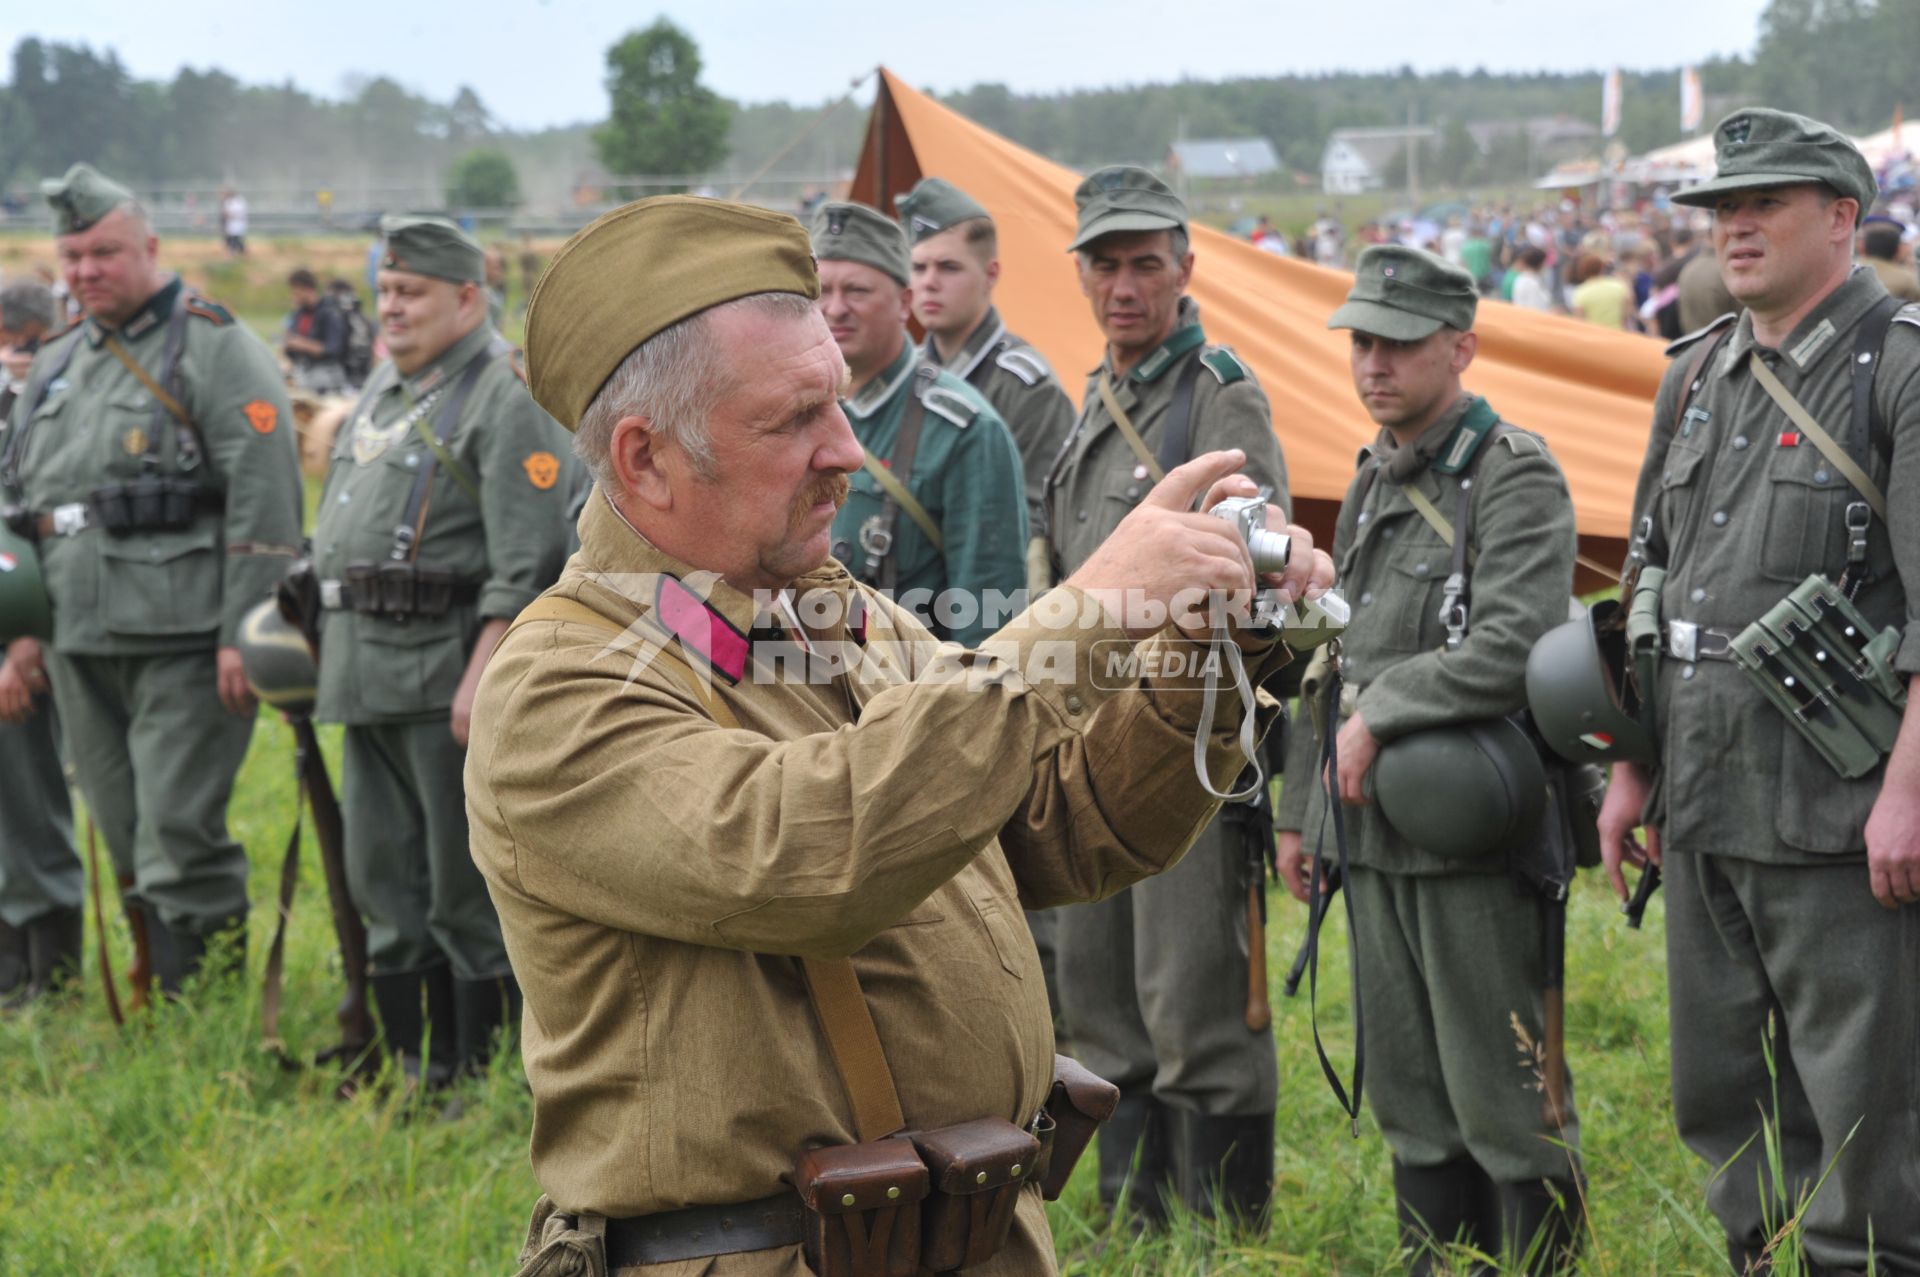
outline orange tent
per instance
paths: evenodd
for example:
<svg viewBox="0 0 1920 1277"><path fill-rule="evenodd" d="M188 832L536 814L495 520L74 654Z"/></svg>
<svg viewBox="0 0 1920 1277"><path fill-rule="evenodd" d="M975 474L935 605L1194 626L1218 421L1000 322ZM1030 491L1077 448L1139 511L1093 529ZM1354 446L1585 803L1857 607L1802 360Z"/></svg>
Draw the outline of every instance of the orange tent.
<svg viewBox="0 0 1920 1277"><path fill-rule="evenodd" d="M966 190L992 213L997 225L1003 271L995 299L1009 326L1045 353L1076 400L1102 352L1101 338L1078 288L1074 259L1065 251L1075 223L1072 192L1081 177L967 120L883 70L850 197L892 213L892 199L926 175L939 175ZM1623 558L1633 489L1665 360L1655 341L1485 300L1478 311L1479 353L1465 380L1511 420L1545 436L1567 473L1577 509L1584 558L1612 573ZM1377 433L1355 398L1347 368L1346 335L1323 327L1350 285L1348 274L1265 252L1221 232L1195 224L1192 235L1198 260L1191 294L1199 304L1210 339L1233 347L1252 366L1271 400L1275 429L1283 444L1298 517L1324 537L1353 472L1356 452ZM1600 585L1600 573L1587 571L1582 586Z"/></svg>

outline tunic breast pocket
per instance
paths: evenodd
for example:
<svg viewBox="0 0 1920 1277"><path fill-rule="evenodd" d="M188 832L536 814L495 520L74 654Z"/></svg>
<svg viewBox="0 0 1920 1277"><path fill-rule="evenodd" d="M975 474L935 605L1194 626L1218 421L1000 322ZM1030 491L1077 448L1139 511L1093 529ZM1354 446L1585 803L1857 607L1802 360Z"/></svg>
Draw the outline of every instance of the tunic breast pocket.
<svg viewBox="0 0 1920 1277"><path fill-rule="evenodd" d="M1823 458L1811 470L1803 459L1790 455L1777 458L1769 474L1766 514L1761 551L1761 574L1769 580L1797 584L1810 574L1824 570L1837 572L1845 554L1839 526L1847 503L1855 498L1851 489Z"/></svg>
<svg viewBox="0 0 1920 1277"><path fill-rule="evenodd" d="M1697 483L1703 453L1697 449L1676 443L1669 449L1661 475L1658 521L1670 547L1686 525L1693 502L1698 498Z"/></svg>
<svg viewBox="0 0 1920 1277"><path fill-rule="evenodd" d="M1374 606L1393 609L1392 625L1396 646L1403 651L1420 652L1441 646L1446 635L1440 616L1444 595L1443 585L1450 570L1450 549L1436 541L1430 544L1402 544L1389 565L1391 571L1376 589L1386 596L1376 600Z"/></svg>
<svg viewBox="0 0 1920 1277"><path fill-rule="evenodd" d="M94 532L100 557L100 607L102 624L109 632L122 635L171 637L213 632L221 620L221 560L216 551L217 527L205 519L181 532L154 532L121 539Z"/></svg>

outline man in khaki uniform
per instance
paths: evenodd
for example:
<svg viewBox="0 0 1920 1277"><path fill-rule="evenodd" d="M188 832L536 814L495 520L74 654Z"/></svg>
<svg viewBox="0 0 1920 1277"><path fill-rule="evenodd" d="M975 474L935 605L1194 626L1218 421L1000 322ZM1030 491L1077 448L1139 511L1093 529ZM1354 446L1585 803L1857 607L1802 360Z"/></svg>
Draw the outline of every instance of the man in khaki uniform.
<svg viewBox="0 0 1920 1277"><path fill-rule="evenodd" d="M926 178L895 202L911 251L911 308L927 335L922 355L978 389L1011 429L1022 458L1031 522L1037 527L1044 477L1074 421L1074 408L1043 355L1008 329L991 300L1000 275L996 228L985 208L952 184L937 178Z"/></svg>
<svg viewBox="0 0 1920 1277"><path fill-rule="evenodd" d="M1095 648L1163 655L1192 641L1142 617L1181 586L1246 588L1253 579L1236 531L1184 507L1198 495L1251 494L1235 453L1208 455L1177 472L1073 578L971 652L959 655L828 557L831 519L862 453L836 400L845 364L810 298L819 287L806 234L793 219L725 202L667 195L615 210L571 239L543 278L528 315L529 382L598 476L569 570L506 637L482 679L466 776L475 857L488 879L528 1004L523 1047L535 1103L532 1163L547 1197L537 1213L528 1271L571 1252L587 1274L715 1255L698 1270L721 1277L804 1273L793 1163L805 1151L988 1117L1026 1128L1049 1091L1053 1038L1037 960L1016 911L1111 892L1176 860L1213 811L1191 757L1201 704L1189 681L1092 680ZM967 1271L998 1277L1054 1271L1041 1197L1028 1180L998 1256ZM878 1040L855 1060L841 1055L808 995L825 970ZM1208 740L1211 783L1233 778L1237 701ZM1251 678L1265 683L1289 657L1279 646L1243 630ZM1294 550L1283 588L1330 582L1330 561ZM860 1104L883 1058L893 1114Z"/></svg>
<svg viewBox="0 0 1920 1277"><path fill-rule="evenodd" d="M1503 848L1452 858L1388 822L1369 779L1380 752L1414 733L1501 718L1524 706L1526 656L1539 636L1565 619L1577 544L1573 507L1560 468L1536 436L1501 422L1495 408L1460 385L1475 353L1476 287L1470 274L1418 249L1389 245L1363 249L1350 295L1328 324L1352 331L1351 363L1356 392L1382 432L1363 453L1338 517L1334 552L1353 617L1342 643L1343 706L1321 731L1305 712L1291 734L1280 813L1280 872L1304 902L1302 830L1329 859L1328 797L1319 777L1324 731L1336 731L1350 855L1356 977L1365 1017L1366 1093L1394 1156L1394 1186L1412 1273L1440 1271L1436 1245L1461 1240L1516 1261L1536 1245L1532 1272L1561 1272L1580 1237L1579 1129L1570 1100L1556 1122L1547 1121L1530 1061L1515 1057L1515 1023L1543 1042L1547 919L1539 897L1517 890ZM1472 555L1455 623L1465 622L1456 645L1444 619L1455 535ZM1462 483L1471 484L1465 526L1457 528ZM1436 820L1454 818L1434 794Z"/></svg>
<svg viewBox="0 0 1920 1277"><path fill-rule="evenodd" d="M1122 1107L1100 1140L1102 1198L1114 1202L1135 1161L1140 1169L1130 1202L1150 1219L1158 1217L1164 1185L1204 1212L1217 1194L1244 1216L1258 1213L1270 1191L1277 1070L1271 1029L1250 1030L1245 1023L1250 960L1247 918L1248 838L1270 838L1265 814L1241 803L1212 823L1177 870L1091 906L1059 915L1057 965L1064 1032L1079 1059L1123 1088ZM1185 206L1165 185L1144 170L1122 166L1097 171L1077 189L1078 232L1073 242L1083 289L1106 341L1105 358L1089 377L1078 420L1047 479L1048 532L1059 571L1074 573L1154 489L1159 475L1190 456L1230 447L1247 454L1246 471L1283 511L1288 505L1287 478L1265 393L1232 350L1208 343L1197 305L1184 295L1193 271Z"/></svg>
<svg viewBox="0 0 1920 1277"><path fill-rule="evenodd" d="M1673 196L1678 203L1713 209L1716 256L1743 314L1679 344L1659 393L1635 500L1631 574L1656 590L1667 647L1651 687L1658 767L1617 762L1600 820L1603 857L1622 896L1621 861L1655 857L1664 868L1675 1120L1683 1140L1711 1171L1706 1200L1724 1228L1734 1268L1773 1268L1775 1228L1810 1193L1802 1219L1805 1256L1815 1274L1920 1274L1920 999L1920 680L1920 308L1900 305L1852 255L1857 216L1878 194L1869 163L1843 134L1803 116L1758 108L1736 111L1716 126L1717 177ZM1889 674L1907 696L1891 751L1861 774L1845 779L1731 655L1735 640L1816 573L1841 589L1876 636L1893 631ZM1775 1122L1783 1183L1771 1185L1761 1121ZM1815 731L1829 731L1837 717L1827 700L1806 711ZM1644 821L1645 853L1629 838Z"/></svg>
<svg viewBox="0 0 1920 1277"><path fill-rule="evenodd" d="M122 877L134 881L127 907L145 913L155 976L168 992L199 967L215 933L243 932L248 906L245 850L227 833L226 810L235 774L246 752L256 714L235 641L244 614L268 594L298 552L302 507L295 438L286 389L271 352L225 309L191 294L159 265L158 240L129 190L77 164L60 180L45 182L63 272L88 319L39 350L25 391L14 405L0 466L25 526L37 537L55 622L47 666L78 779ZM22 638L9 647L9 665L37 666L41 644Z"/></svg>
<svg viewBox="0 0 1920 1277"><path fill-rule="evenodd" d="M517 1012L518 996L494 911L468 851L468 830L460 786L471 706L481 672L512 617L557 577L566 553L566 434L531 400L510 348L489 322L480 246L449 220L427 216L384 217L378 310L391 359L377 369L338 435L315 526L313 555L323 610L315 718L345 724L342 773L345 854L355 901L367 917L372 989L387 1046L409 1075L435 1084L484 1064L499 1028ZM421 1060L423 1028L430 1027L433 1061Z"/></svg>

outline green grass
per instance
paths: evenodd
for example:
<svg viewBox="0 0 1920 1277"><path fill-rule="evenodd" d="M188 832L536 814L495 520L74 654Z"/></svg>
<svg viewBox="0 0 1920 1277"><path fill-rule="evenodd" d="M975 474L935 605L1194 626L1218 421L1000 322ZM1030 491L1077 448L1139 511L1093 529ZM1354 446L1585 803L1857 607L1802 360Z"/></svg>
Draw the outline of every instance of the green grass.
<svg viewBox="0 0 1920 1277"><path fill-rule="evenodd" d="M1 1023L0 1274L493 1274L509 1272L536 1189L526 1161L531 1106L513 1061L468 1086L465 1116L449 1122L388 1092L335 1101L327 1073L288 1071L260 1048L257 985L270 935L278 856L292 816L291 734L276 718L263 715L231 809L233 826L255 856L249 984L207 987L117 1032L104 1014L91 936L82 998ZM1627 932L1599 876L1580 882L1571 909L1568 1043L1585 1133L1594 1229L1586 1271L1607 1276L1725 1273L1715 1229L1700 1200L1704 1172L1676 1142L1668 1100L1661 906L1657 897L1642 933ZM1276 894L1268 940L1281 1056L1275 1224L1265 1239L1235 1238L1193 1221L1145 1242L1111 1230L1094 1201L1090 1158L1052 1214L1063 1271L1071 1277L1177 1277L1204 1274L1385 1274L1399 1271L1386 1147L1369 1121L1356 1141L1321 1079L1311 1047L1305 997L1281 999L1277 987L1302 933L1302 910ZM289 941L284 1039L302 1057L331 1044L339 978L319 865L309 839ZM1321 1027L1339 1063L1351 1061L1343 919L1336 910L1327 930ZM125 966L128 939L110 902L115 967Z"/></svg>

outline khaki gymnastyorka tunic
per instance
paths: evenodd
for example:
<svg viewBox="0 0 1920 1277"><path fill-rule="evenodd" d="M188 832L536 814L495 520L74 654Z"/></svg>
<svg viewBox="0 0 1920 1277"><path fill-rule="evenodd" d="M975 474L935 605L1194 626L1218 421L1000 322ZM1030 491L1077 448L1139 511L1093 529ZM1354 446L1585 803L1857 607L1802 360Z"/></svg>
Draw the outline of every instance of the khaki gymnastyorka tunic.
<svg viewBox="0 0 1920 1277"><path fill-rule="evenodd" d="M1202 704L1194 682L1115 679L1104 654L1129 645L1094 603L1068 586L1052 591L972 654L928 642L923 629L831 562L794 584L816 656L860 665L858 676L810 681L773 671L772 655L799 653L768 608L651 548L596 493L581 521L582 547L553 591L630 630L631 645L582 622L527 620L510 633L487 668L478 696L466 777L474 856L487 877L528 1006L522 1047L536 1106L531 1156L539 1184L563 1211L625 1216L760 1199L782 1192L803 1149L856 1141L852 1113L795 957L852 957L911 1127L927 1129L993 1115L1025 1125L1044 1102L1052 1074L1053 1036L1040 970L1019 909L1105 896L1176 861L1215 810L1192 772L1192 735ZM1010 1245L980 1275L1052 1272L1051 1244L1037 1188L1023 1193ZM740 729L717 727L677 659L648 659L655 611L679 617L674 649L705 669ZM720 1257L701 1273L804 1274L798 1246ZM1227 696L1213 743L1211 777L1222 788L1237 774L1237 701ZM1288 659L1280 646L1249 660L1251 677L1267 680ZM871 610L852 634L843 617L850 597ZM1149 652L1187 642L1169 634L1141 645ZM935 653L966 678L941 678ZM663 591L683 606L657 610Z"/></svg>

